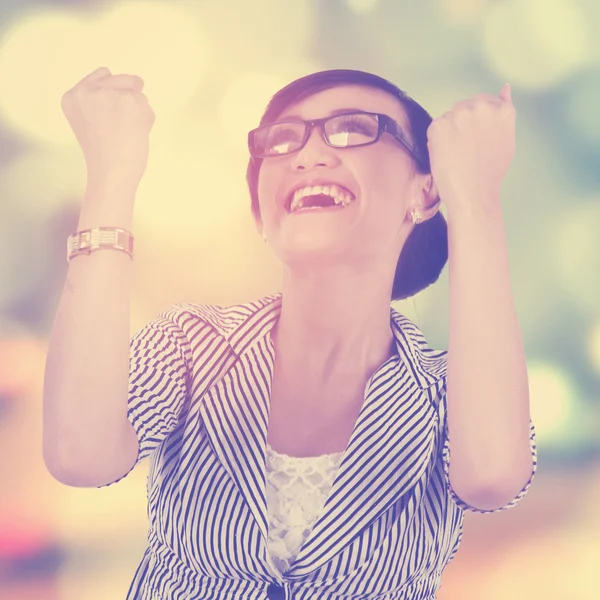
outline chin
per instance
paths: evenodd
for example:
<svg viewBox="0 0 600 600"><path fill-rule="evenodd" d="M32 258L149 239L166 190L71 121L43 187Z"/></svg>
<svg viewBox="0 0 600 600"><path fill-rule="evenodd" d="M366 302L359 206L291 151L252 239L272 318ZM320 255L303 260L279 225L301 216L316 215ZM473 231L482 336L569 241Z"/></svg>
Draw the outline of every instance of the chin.
<svg viewBox="0 0 600 600"><path fill-rule="evenodd" d="M287 235L278 245L274 250L282 262L288 265L307 265L313 263L320 265L337 262L342 258L345 262L349 262L349 254L347 245L341 239L335 239L330 235L317 235L316 232L295 232L291 235Z"/></svg>

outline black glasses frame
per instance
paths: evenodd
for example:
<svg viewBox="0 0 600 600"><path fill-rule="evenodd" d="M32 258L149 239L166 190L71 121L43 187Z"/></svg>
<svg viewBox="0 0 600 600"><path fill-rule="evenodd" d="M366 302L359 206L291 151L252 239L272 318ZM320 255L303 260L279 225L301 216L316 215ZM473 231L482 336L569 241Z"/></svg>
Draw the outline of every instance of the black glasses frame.
<svg viewBox="0 0 600 600"><path fill-rule="evenodd" d="M278 121L260 126L248 132L248 147L252 158L262 159L288 155L300 151L307 143L314 127L319 127L322 138L327 145L339 149L353 148L371 145L378 142L384 132L389 134L402 144L420 166L425 166L419 154L406 138L400 125L390 117L384 114L359 111L350 111L346 113L341 113L318 119L308 120L296 120ZM333 119L348 115L369 115L377 118L378 129L376 137L371 141L360 144L355 144L348 146L338 146L329 142L325 130L325 124ZM299 147L291 151L275 154L262 154L256 151L254 139L258 133L276 124L287 124L295 124L302 123L305 127L304 136Z"/></svg>

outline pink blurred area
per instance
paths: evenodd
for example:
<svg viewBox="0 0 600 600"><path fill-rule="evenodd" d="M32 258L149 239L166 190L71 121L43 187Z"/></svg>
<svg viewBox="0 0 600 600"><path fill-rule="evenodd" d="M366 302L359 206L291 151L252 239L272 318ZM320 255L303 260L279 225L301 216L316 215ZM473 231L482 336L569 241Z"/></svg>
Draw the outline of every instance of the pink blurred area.
<svg viewBox="0 0 600 600"><path fill-rule="evenodd" d="M56 524L54 494L58 487L46 471L41 455L41 405L45 351L45 343L32 337L11 337L0 341L0 600L56 600L60 598L56 578L61 553L60 532Z"/></svg>
<svg viewBox="0 0 600 600"><path fill-rule="evenodd" d="M45 470L41 453L41 403L46 342L29 337L13 337L0 340L0 394L3 403L0 424L0 481L3 485L0 500L0 600L34 600L116 598L124 597L129 580L141 555L145 534L144 469L108 491L89 490L87 511L80 507L81 514L70 513L68 506L76 506L69 497L83 493L58 484ZM600 560L600 522L596 509L599 498L600 471L573 470L559 474L547 473L542 467L530 492L517 508L493 515L466 515L462 545L457 556L444 572L439 600L504 600L508 598L542 598L546 600L585 599L593 597L595 566ZM140 516L132 523L128 516L133 510ZM91 494L98 494L98 501L92 501Z"/></svg>
<svg viewBox="0 0 600 600"><path fill-rule="evenodd" d="M600 206L598 111L600 60L550 87L537 89L520 63L551 72L555 54L526 54L527 43L542 42L558 53L552 28L529 33L534 24L560 25L556 19L544 21L543 6L586 6L587 21L597 30L600 19L597 0L537 3L484 0L430 0L422 2L241 0L192 2L155 0L153 7L183 7L201 28L208 53L174 61L167 44L154 44L168 59L146 63L122 62L110 68L143 74L151 103L158 110L149 167L136 208L136 248L131 317L132 334L174 303L232 304L249 301L279 290L279 264L255 230L244 180L246 130L257 125L267 84L323 68L356 68L376 72L397 82L437 116L468 95L497 91L510 80L518 113L518 153L504 192L514 294L529 358L543 362L575 383L553 396L558 379L544 380L534 422L541 439L538 471L530 491L515 509L489 515L466 514L461 548L443 574L438 600L598 600L600 553L600 484L598 391L600 359L594 365L584 350L592 327L600 328L599 248ZM92 69L104 54L91 52L88 63L38 59L63 46L51 35L32 51L16 57L11 79L0 79L0 95L16 97L13 114L0 112L0 521L0 600L103 600L124 598L144 549L147 524L144 463L117 485L97 490L68 488L49 476L42 459L43 380L49 330L64 281L66 239L76 226L84 175L81 157L50 143L50 136L30 137L32 118L51 126L61 119L59 91L53 92L54 114L42 92L38 104L21 101L35 77L49 71L48 85L67 75L75 81L75 65ZM413 302L412 298L399 310L414 309L432 347L445 348L447 321L447 280L443 278ZM510 34L520 41L502 47L494 64L482 43L485 18L493 9L533 7L540 13L525 26L507 18ZM128 2L40 2L0 1L0 37L11 25L47 6L97 19L103 8ZM520 83L491 68L501 63L524 75ZM122 28L120 42L139 39ZM0 76L4 47L0 38ZM600 341L593 355L600 357Z"/></svg>

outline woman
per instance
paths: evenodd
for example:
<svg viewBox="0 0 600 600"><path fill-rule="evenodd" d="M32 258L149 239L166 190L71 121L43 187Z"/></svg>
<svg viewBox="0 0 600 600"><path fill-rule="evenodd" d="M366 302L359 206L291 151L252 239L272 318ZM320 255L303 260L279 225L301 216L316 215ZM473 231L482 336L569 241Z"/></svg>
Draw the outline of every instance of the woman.
<svg viewBox="0 0 600 600"><path fill-rule="evenodd" d="M148 485L150 525L147 548L129 591L128 599L223 598L366 598L432 600L441 584L441 573L458 549L465 510L487 513L513 507L527 492L536 467L535 433L529 415L526 366L510 290L498 189L514 152L514 112L508 87L497 97L481 95L459 104L433 123L427 112L387 80L356 70L319 72L293 82L274 96L258 128L249 133L248 180L256 225L283 263L282 293L237 306L176 305L141 330L131 342L128 374L122 367L124 345L126 293L114 301L113 311L96 305L78 319L67 314L84 303L84 283L116 276L126 289L133 247L114 240L105 244L126 252L91 252L80 236L71 247L71 266L49 352L45 396L45 455L49 470L67 485L103 486L118 481L145 456L152 459ZM413 295L436 280L450 255L450 351L431 350L416 325L390 307L390 301ZM125 105L134 106L152 122L139 80L98 71L82 86L99 92L74 91L70 101L96 115L119 117L123 136ZM125 178L104 166L110 145L104 136L104 152L88 150L89 185L79 229L107 224L131 227L130 213L110 201ZM67 351L88 323L103 339L92 366ZM97 403L76 404L77 383L97 395ZM75 375L58 374L60 359L70 364ZM114 90L129 89L127 101L115 102ZM83 435L85 419L102 433ZM131 157L144 156L146 137L139 143ZM448 227L438 208L442 197L448 210ZM58 423L62 423L62 450L51 450L58 442ZM146 162L133 159L137 167L138 182ZM113 349L107 327L121 340ZM70 341L58 349L59 331ZM81 125L79 139L93 140Z"/></svg>

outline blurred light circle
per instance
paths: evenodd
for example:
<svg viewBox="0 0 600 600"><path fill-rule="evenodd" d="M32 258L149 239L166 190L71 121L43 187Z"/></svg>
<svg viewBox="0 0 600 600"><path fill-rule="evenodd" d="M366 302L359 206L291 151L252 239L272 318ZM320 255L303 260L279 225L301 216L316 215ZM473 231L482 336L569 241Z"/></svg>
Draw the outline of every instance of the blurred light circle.
<svg viewBox="0 0 600 600"><path fill-rule="evenodd" d="M568 423L571 418L575 408L576 392L570 378L558 366L536 362L528 365L528 370L531 410L531 418L536 429L536 435L538 442L546 444L561 443L561 439L569 435Z"/></svg>
<svg viewBox="0 0 600 600"><path fill-rule="evenodd" d="M144 481L147 474L147 464L141 463L118 484L96 489L90 489L61 486L54 500L54 516L55 524L61 535L62 540L75 547L83 542L92 545L98 545L104 542L113 542L116 537L124 539L142 530L147 519L144 497Z"/></svg>
<svg viewBox="0 0 600 600"><path fill-rule="evenodd" d="M181 145L177 147L157 144L151 154L147 171L142 180L138 189L136 204L136 223L154 236L168 240L174 245L186 245L197 236L210 237L221 236L227 233L236 221L248 215L250 202L245 180L246 159L227 152L219 146L218 139L212 144L205 138L202 145Z"/></svg>
<svg viewBox="0 0 600 600"><path fill-rule="evenodd" d="M215 59L214 70L235 72L251 69L252 65L271 66L273 62L282 61L290 64L303 57L306 46L316 22L317 4L312 0L276 1L272 0L251 0L253 1L221 2L181 2L189 13L194 15L201 23L210 23L211 44L221 50Z"/></svg>
<svg viewBox="0 0 600 600"><path fill-rule="evenodd" d="M379 0L345 0L346 6L353 12L360 15L365 14L374 10L379 4Z"/></svg>
<svg viewBox="0 0 600 600"><path fill-rule="evenodd" d="M27 137L53 144L75 145L76 141L61 108L61 99L64 93L96 68L106 65L113 74L124 73L140 75L145 81L144 91L158 117L178 110L192 98L206 66L205 43L197 22L184 11L171 4L145 1L117 3L107 14L83 18L59 9L38 10L24 15L5 32L0 47L0 114L10 128Z"/></svg>
<svg viewBox="0 0 600 600"><path fill-rule="evenodd" d="M500 79L525 88L536 89L551 87L563 81L586 64L589 58L588 32L584 13L578 3L565 0L507 0L491 4L485 20L483 35L484 51L490 66Z"/></svg>
<svg viewBox="0 0 600 600"><path fill-rule="evenodd" d="M523 535L519 542L506 549L504 553L496 555L489 568L486 579L485 600L499 600L533 598L551 600L560 599L595 600L597 596L598 565L600 561L600 546L598 542L599 532L587 522L577 525L570 521L567 528L554 526L551 530L534 535Z"/></svg>
<svg viewBox="0 0 600 600"><path fill-rule="evenodd" d="M473 22L474 19L480 16L487 0L438 0L438 3L441 10L453 23L465 24Z"/></svg>
<svg viewBox="0 0 600 600"><path fill-rule="evenodd" d="M40 139L53 143L71 143L74 138L61 109L61 96L78 81L99 66L99 55L89 49L91 29L89 24L71 14L55 9L41 9L37 6L35 12L26 13L5 31L0 42L0 111L2 120L15 132L33 139Z"/></svg>
<svg viewBox="0 0 600 600"><path fill-rule="evenodd" d="M581 309L595 316L600 314L600 239L598 233L600 229L600 202L594 199L585 201L577 201L572 198L565 213L557 215L557 220L554 226L555 246L549 250L555 265L555 274L559 283Z"/></svg>
<svg viewBox="0 0 600 600"><path fill-rule="evenodd" d="M112 73L125 73L140 75L145 81L144 91L158 117L168 113L179 111L193 96L206 70L208 63L206 37L197 18L182 6L172 3L145 0L116 2L95 24L93 44L102 49L103 63L110 68Z"/></svg>
<svg viewBox="0 0 600 600"><path fill-rule="evenodd" d="M15 398L23 399L26 393L33 389L37 391L37 385L43 382L46 351L45 344L39 340L24 333L16 336L10 336L0 339L0 395L11 399Z"/></svg>
<svg viewBox="0 0 600 600"><path fill-rule="evenodd" d="M219 116L220 122L227 138L233 146L247 154L247 133L258 126L265 109L273 95L289 82L273 75L261 73L247 73L233 80L228 87L219 108Z"/></svg>

